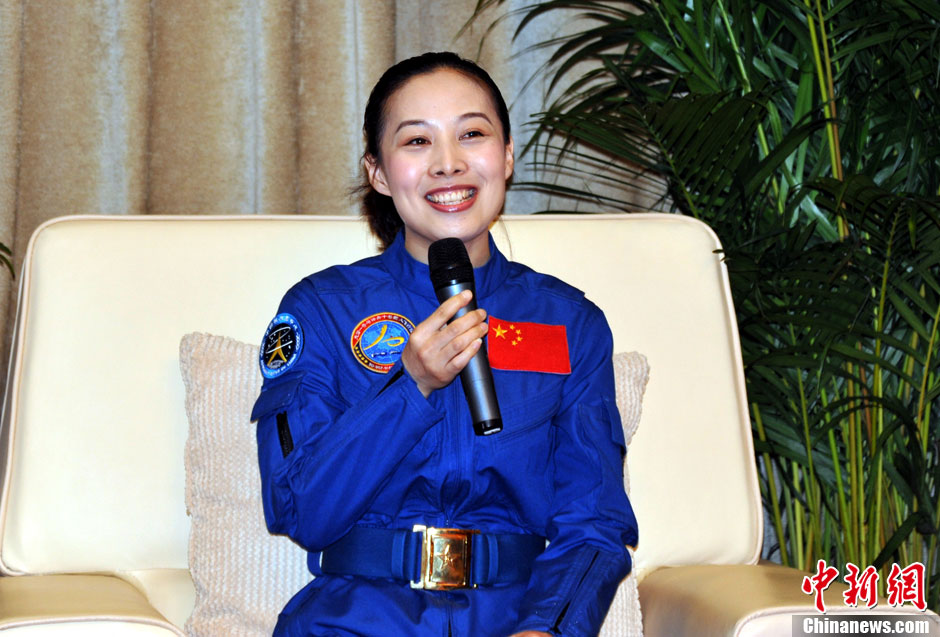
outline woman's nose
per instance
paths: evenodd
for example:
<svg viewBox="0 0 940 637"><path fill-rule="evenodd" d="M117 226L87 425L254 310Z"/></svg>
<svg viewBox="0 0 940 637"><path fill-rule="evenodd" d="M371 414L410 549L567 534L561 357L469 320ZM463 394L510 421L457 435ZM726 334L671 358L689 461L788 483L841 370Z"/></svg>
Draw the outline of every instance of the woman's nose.
<svg viewBox="0 0 940 637"><path fill-rule="evenodd" d="M430 167L431 174L437 176L448 176L461 174L468 169L459 145L451 143L440 143L436 145L434 159Z"/></svg>

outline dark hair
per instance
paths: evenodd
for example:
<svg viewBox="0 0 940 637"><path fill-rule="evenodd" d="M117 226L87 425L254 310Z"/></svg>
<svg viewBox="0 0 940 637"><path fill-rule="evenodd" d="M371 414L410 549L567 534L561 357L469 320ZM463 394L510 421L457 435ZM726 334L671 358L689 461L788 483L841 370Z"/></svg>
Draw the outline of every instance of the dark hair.
<svg viewBox="0 0 940 637"><path fill-rule="evenodd" d="M386 122L388 100L411 78L441 69L451 69L461 73L476 81L487 90L492 100L503 129L504 143L509 144L511 132L507 106L497 86L488 73L476 64L451 52L429 52L400 62L387 69L372 90L365 109L363 128L365 140L365 156L370 156L381 164L380 143ZM366 174L365 181L360 188L362 209L373 233L379 240L384 251L404 225L391 198L376 191L371 185Z"/></svg>

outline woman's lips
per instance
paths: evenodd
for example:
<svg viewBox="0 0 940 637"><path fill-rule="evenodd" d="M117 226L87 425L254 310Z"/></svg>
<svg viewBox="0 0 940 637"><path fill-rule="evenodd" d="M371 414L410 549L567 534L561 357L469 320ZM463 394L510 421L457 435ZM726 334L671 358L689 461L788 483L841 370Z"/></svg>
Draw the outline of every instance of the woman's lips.
<svg viewBox="0 0 940 637"><path fill-rule="evenodd" d="M443 212L459 212L465 210L473 205L478 191L473 187L452 187L454 188L438 189L428 192L424 197L434 209Z"/></svg>

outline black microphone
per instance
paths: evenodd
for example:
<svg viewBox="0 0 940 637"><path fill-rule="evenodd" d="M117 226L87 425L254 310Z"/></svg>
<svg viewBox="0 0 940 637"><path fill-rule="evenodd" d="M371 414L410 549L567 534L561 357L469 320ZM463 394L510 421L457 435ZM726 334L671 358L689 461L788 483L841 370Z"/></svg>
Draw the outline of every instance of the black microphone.
<svg viewBox="0 0 940 637"><path fill-rule="evenodd" d="M473 297L467 305L459 309L453 318L458 318L477 308L473 269L463 242L456 238L447 238L433 242L429 248L428 259L431 281L438 299L441 303L465 290L473 291ZM460 373L461 380L466 398L469 405L476 435L489 435L502 431L502 422L493 382L492 372L484 345L479 350Z"/></svg>

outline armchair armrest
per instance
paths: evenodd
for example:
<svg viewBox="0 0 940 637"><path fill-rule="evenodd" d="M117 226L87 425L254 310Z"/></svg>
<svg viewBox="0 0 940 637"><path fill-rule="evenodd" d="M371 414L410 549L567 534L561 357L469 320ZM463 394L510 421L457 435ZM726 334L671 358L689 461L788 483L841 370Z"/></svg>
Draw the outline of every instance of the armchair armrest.
<svg viewBox="0 0 940 637"><path fill-rule="evenodd" d="M37 575L0 578L0 631L21 629L24 635L136 635L152 637L183 637L183 632L174 626L152 607L142 592L129 583L111 575ZM48 631L40 629L48 626Z"/></svg>
<svg viewBox="0 0 940 637"><path fill-rule="evenodd" d="M773 564L754 565L702 565L660 568L644 578L638 585L645 637L696 635L701 636L792 636L792 615L817 615L813 597L802 592L801 585L805 573L796 569ZM938 620L932 612L922 613L911 607L891 607L881 603L872 610L857 609L845 606L842 594L848 587L840 582L833 582L824 593L827 615L869 613L899 615Z"/></svg>

